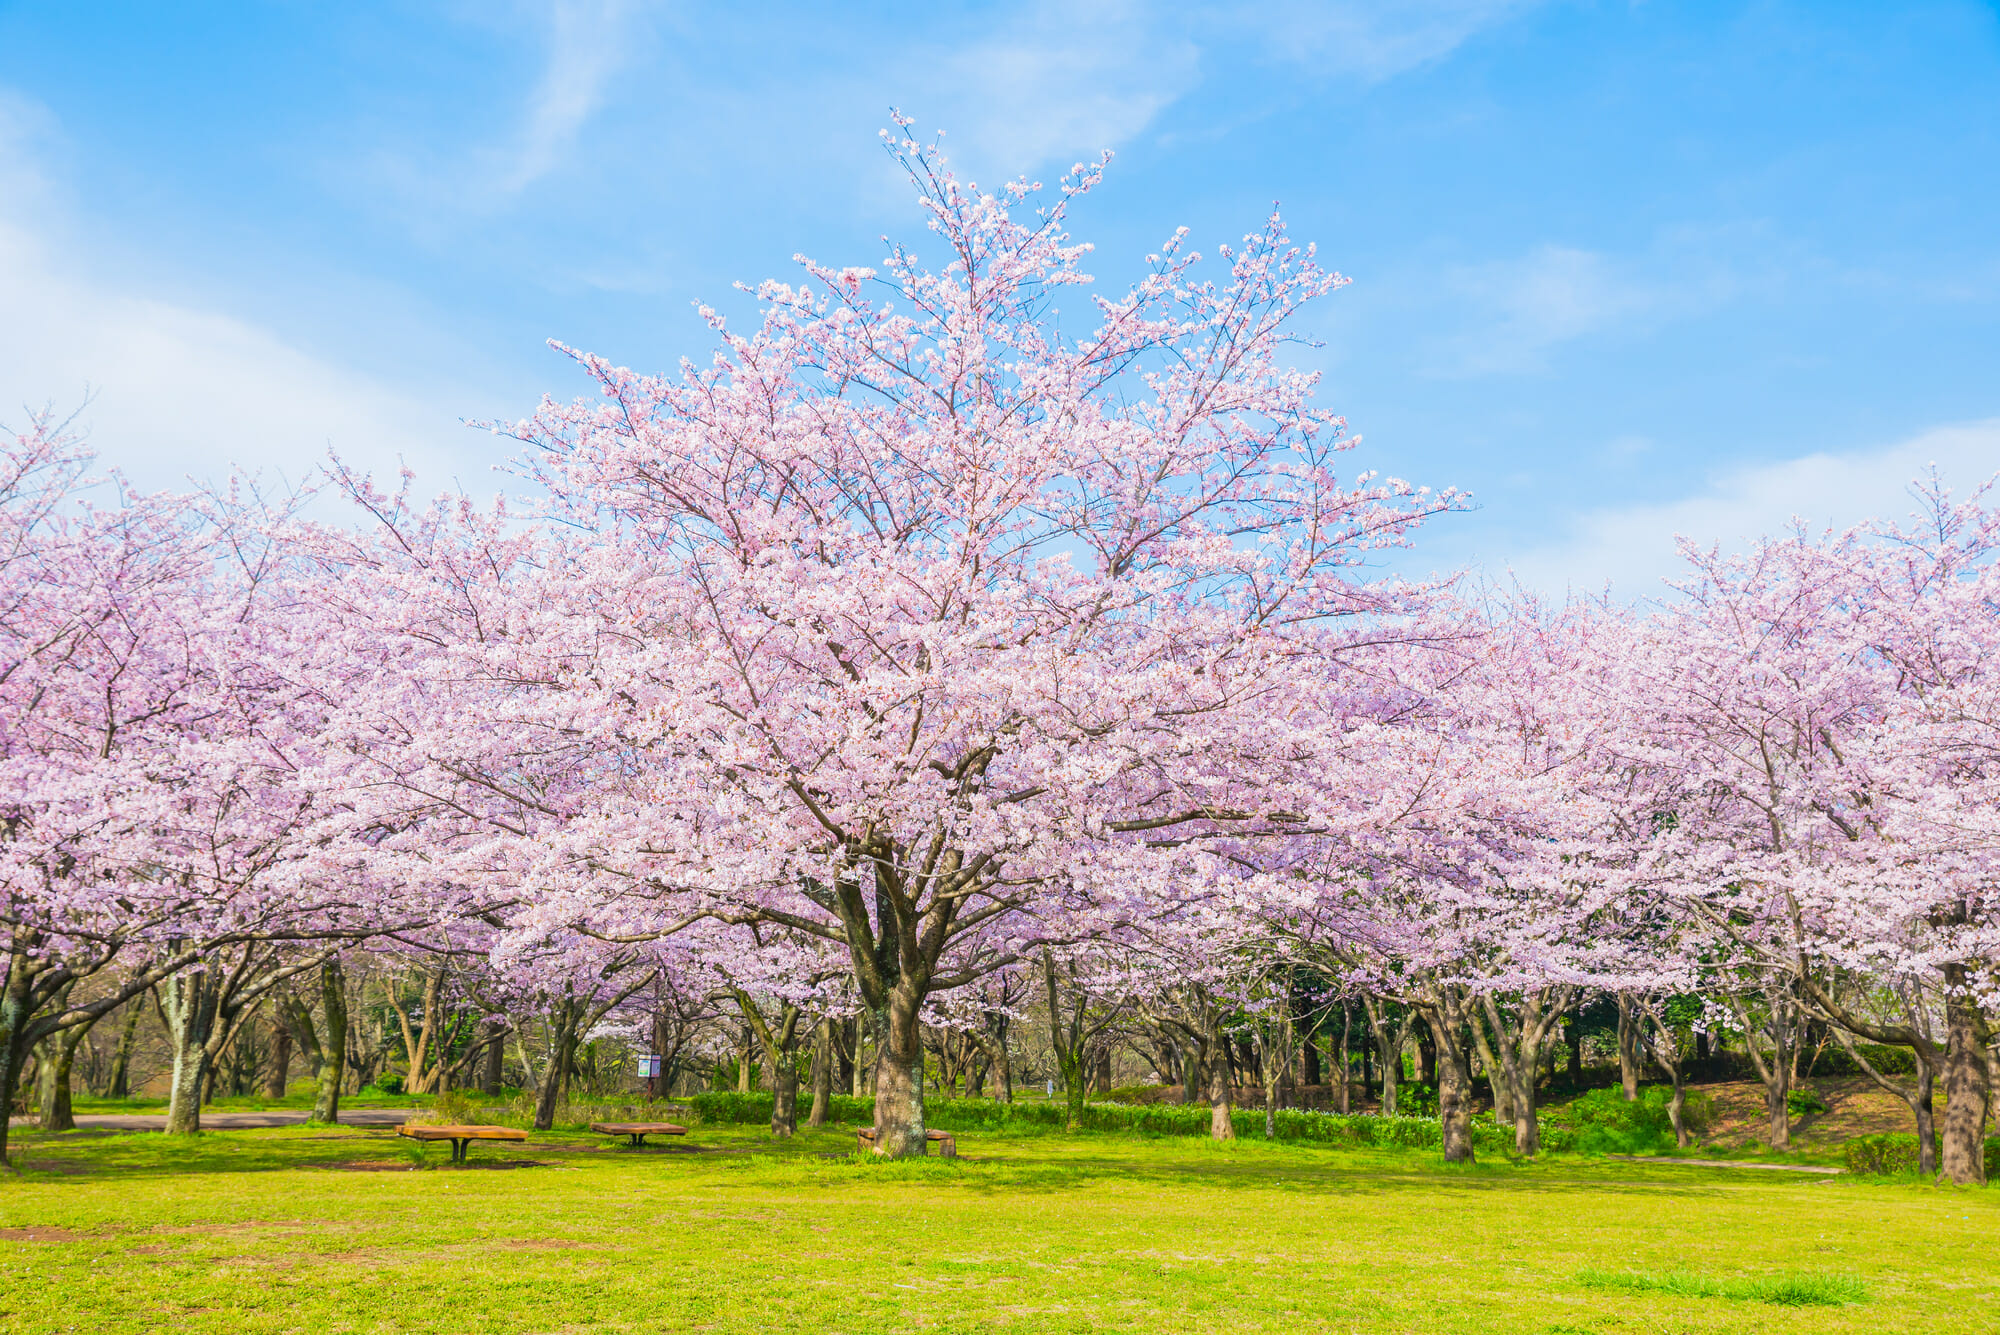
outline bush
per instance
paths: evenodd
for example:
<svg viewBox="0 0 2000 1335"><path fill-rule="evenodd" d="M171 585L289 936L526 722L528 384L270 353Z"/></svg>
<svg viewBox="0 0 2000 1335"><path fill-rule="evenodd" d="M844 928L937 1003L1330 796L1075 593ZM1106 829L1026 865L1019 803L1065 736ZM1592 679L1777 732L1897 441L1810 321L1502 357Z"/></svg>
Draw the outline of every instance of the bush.
<svg viewBox="0 0 2000 1335"><path fill-rule="evenodd" d="M1852 1138L1843 1145L1843 1163L1848 1172L1865 1175L1909 1175L1919 1172L1919 1146L1915 1133L1883 1133ZM1984 1147L1984 1170L1989 1182L2000 1181L2000 1136L1987 1138Z"/></svg>
<svg viewBox="0 0 2000 1335"><path fill-rule="evenodd" d="M1829 1112L1829 1107L1815 1090L1808 1088L1796 1088L1788 1093L1786 1102L1789 1113L1794 1116L1803 1116Z"/></svg>
<svg viewBox="0 0 2000 1335"><path fill-rule="evenodd" d="M1913 1075L1915 1071L1914 1053L1909 1048L1867 1044L1855 1044L1857 1053L1884 1075ZM1860 1066L1838 1047L1829 1047L1814 1060L1811 1067L1813 1073L1821 1075L1857 1076L1863 1074Z"/></svg>
<svg viewBox="0 0 2000 1335"><path fill-rule="evenodd" d="M1565 1131L1566 1147L1589 1153L1652 1154L1677 1147L1668 1108L1672 1090L1662 1086L1641 1087L1638 1100L1626 1101L1620 1088L1595 1089L1564 1105L1549 1110L1544 1120ZM1712 1100L1701 1091L1687 1091L1682 1120L1690 1132L1698 1132L1707 1126L1712 1114ZM1552 1148L1549 1133L1544 1131L1544 1142Z"/></svg>
<svg viewBox="0 0 2000 1335"><path fill-rule="evenodd" d="M404 1076L397 1073L385 1073L377 1078L373 1083L373 1088L382 1093L394 1095L403 1093L405 1086Z"/></svg>
<svg viewBox="0 0 2000 1335"><path fill-rule="evenodd" d="M476 1123L478 1115L466 1092L446 1091L434 1097L429 1107L412 1114L405 1122L410 1125L439 1125L456 1126Z"/></svg>

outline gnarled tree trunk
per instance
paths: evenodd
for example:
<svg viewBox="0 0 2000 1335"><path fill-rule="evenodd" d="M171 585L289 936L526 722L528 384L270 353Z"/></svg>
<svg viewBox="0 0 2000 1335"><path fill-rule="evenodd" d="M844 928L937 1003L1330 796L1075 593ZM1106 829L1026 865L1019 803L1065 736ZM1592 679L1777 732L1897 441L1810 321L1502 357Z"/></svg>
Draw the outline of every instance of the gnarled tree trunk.
<svg viewBox="0 0 2000 1335"><path fill-rule="evenodd" d="M1984 1134L1990 1094L1983 1018L1968 995L1968 971L1963 964L1948 964L1943 969L1945 988L1945 1067L1946 1107L1940 1141L1943 1176L1959 1186L1984 1183Z"/></svg>
<svg viewBox="0 0 2000 1335"><path fill-rule="evenodd" d="M924 1116L924 1050L918 1017L922 996L903 978L889 992L887 1005L874 1012L877 1059L875 1065L875 1155L890 1158L914 1157L928 1154Z"/></svg>
<svg viewBox="0 0 2000 1335"><path fill-rule="evenodd" d="M1464 1038L1467 1016L1453 988L1440 986L1422 1006L1422 1013L1433 1039L1443 1157L1448 1162L1476 1162L1471 1130L1471 1080Z"/></svg>

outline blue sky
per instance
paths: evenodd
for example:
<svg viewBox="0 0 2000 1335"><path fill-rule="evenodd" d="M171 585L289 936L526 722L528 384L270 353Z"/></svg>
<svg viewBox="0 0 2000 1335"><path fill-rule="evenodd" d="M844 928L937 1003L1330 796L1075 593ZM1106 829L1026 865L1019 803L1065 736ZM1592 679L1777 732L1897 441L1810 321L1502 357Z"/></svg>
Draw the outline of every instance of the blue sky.
<svg viewBox="0 0 2000 1335"><path fill-rule="evenodd" d="M328 447L383 471L405 458L429 489L492 490L497 444L459 419L512 416L584 387L543 342L554 337L648 370L708 347L692 302L731 300L730 283L789 273L794 252L849 264L879 261L881 234L916 236L920 222L875 139L892 105L942 130L964 176L1054 178L1077 158L1115 149L1112 173L1075 220L1109 283L1181 223L1205 252L1253 227L1271 202L1354 283L1313 317L1326 397L1364 438L1356 464L1476 493L1479 510L1437 524L1407 566L1512 568L1534 584L1648 588L1670 565L1673 533L1732 543L1796 514L1833 523L1907 508L1902 484L1933 460L1963 487L2000 471L2000 26L1992 3L1794 4L1331 0L1317 4L712 5L488 0L485 4L0 5L0 422L41 404L78 405L99 452L151 486L244 465L305 473Z"/></svg>

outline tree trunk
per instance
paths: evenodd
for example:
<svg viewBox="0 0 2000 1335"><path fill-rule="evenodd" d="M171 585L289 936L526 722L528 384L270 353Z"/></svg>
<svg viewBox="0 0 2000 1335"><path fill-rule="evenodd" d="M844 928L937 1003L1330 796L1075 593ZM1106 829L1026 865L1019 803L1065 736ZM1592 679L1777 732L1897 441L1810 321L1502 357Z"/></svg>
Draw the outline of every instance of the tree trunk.
<svg viewBox="0 0 2000 1335"><path fill-rule="evenodd" d="M1582 1033L1580 1021L1574 1018L1564 1020L1565 1039L1568 1052L1568 1063L1567 1072L1569 1088L1572 1092L1581 1091L1583 1084L1581 1057Z"/></svg>
<svg viewBox="0 0 2000 1335"><path fill-rule="evenodd" d="M275 1100L284 1098L288 1084L293 1042L290 1030L279 1015L274 1013L271 1024L271 1056L265 1091L267 1098Z"/></svg>
<svg viewBox="0 0 2000 1335"><path fill-rule="evenodd" d="M31 1044L26 1031L31 1017L26 1012L25 995L17 996L15 987L10 986L0 996L0 1167L13 1171L8 1157L8 1138L15 1097L27 1061Z"/></svg>
<svg viewBox="0 0 2000 1335"><path fill-rule="evenodd" d="M1542 1052L1560 1010L1572 994L1561 988L1551 991L1539 989L1523 993L1515 1008L1516 1031L1510 1032L1498 1007L1489 999L1485 1005L1498 1045L1503 1078L1507 1084L1517 1153L1530 1158L1539 1153L1538 1082Z"/></svg>
<svg viewBox="0 0 2000 1335"><path fill-rule="evenodd" d="M107 1087L107 1096L114 1098L129 1098L131 1057L136 1043L136 1032L143 1013L143 1001L145 994L141 993L126 1003L126 1013L115 1049L110 1077Z"/></svg>
<svg viewBox="0 0 2000 1335"><path fill-rule="evenodd" d="M1982 1018L1967 994L1967 970L1963 964L1944 965L1946 1046L1944 1076L1946 1103L1940 1143L1943 1176L1959 1186L1984 1183L1984 1132L1990 1095Z"/></svg>
<svg viewBox="0 0 2000 1335"><path fill-rule="evenodd" d="M1073 1132L1081 1129L1085 1105L1083 1025L1084 997L1074 996L1074 1015L1065 1015L1061 1002L1053 953L1044 948L1042 960L1049 1020L1049 1035L1052 1052L1062 1079L1066 1111L1066 1129Z"/></svg>
<svg viewBox="0 0 2000 1335"><path fill-rule="evenodd" d="M1677 1146L1686 1147L1691 1139L1684 1125L1684 1115L1686 1091L1684 1065L1678 1062L1668 1069L1672 1082L1672 1094L1668 1107L1669 1118L1675 1134Z"/></svg>
<svg viewBox="0 0 2000 1335"><path fill-rule="evenodd" d="M813 1093L807 1124L815 1129L827 1123L830 1111L834 1060L833 1026L831 1020L823 1019L819 1022L811 1069Z"/></svg>
<svg viewBox="0 0 2000 1335"><path fill-rule="evenodd" d="M1443 1155L1446 1162L1476 1162L1471 1130L1471 1078L1462 1038L1464 1018L1456 1001L1446 998L1423 1008L1424 1018L1432 1033Z"/></svg>
<svg viewBox="0 0 2000 1335"><path fill-rule="evenodd" d="M499 1096L502 1086L504 1045L507 1029L505 1022L488 1020L486 1024L486 1047L483 1055L480 1091L483 1095L490 1098Z"/></svg>
<svg viewBox="0 0 2000 1335"><path fill-rule="evenodd" d="M770 1129L773 1137L788 1138L795 1134L797 1127L797 1106L798 1076L792 1050L784 1051L782 1061L774 1061L770 1080L773 1096L773 1108L770 1121Z"/></svg>
<svg viewBox="0 0 2000 1335"><path fill-rule="evenodd" d="M1758 1049L1747 1008L1739 998L1731 997L1745 1034L1745 1052L1764 1086L1767 1107L1768 1143L1774 1149L1789 1149L1789 1100L1792 1050L1794 1036L1789 1012L1784 997L1773 995L1767 998L1771 1013L1767 1032L1774 1048L1769 1063Z"/></svg>
<svg viewBox="0 0 2000 1335"><path fill-rule="evenodd" d="M317 1087L314 1106L308 1121L331 1124L338 1122L340 1096L347 1069L348 1016L343 967L336 957L327 961L321 968L321 996L325 1027L325 1039L320 1042L315 1074Z"/></svg>
<svg viewBox="0 0 2000 1335"><path fill-rule="evenodd" d="M1492 1032L1490 1042L1486 1025L1476 1010L1470 1018L1470 1030L1476 1052L1487 1076L1493 1101L1493 1114L1496 1127L1511 1128L1515 1123L1513 1100L1513 1082L1508 1078L1511 1061L1502 1059L1494 1045L1506 1042L1496 1008L1490 999L1482 998L1484 1009L1491 1018Z"/></svg>
<svg viewBox="0 0 2000 1335"><path fill-rule="evenodd" d="M1919 1146L1919 1172L1925 1176L1934 1176L1938 1170L1938 1143L1934 1117L1934 1069L1920 1051L1914 1055L1919 1072L1914 1096L1911 1103Z"/></svg>
<svg viewBox="0 0 2000 1335"><path fill-rule="evenodd" d="M1003 1101L1012 1104L1014 1096L1014 1085L1007 1029L1003 1027L998 1034L994 1047L994 1063L1000 1082L1000 1097Z"/></svg>
<svg viewBox="0 0 2000 1335"><path fill-rule="evenodd" d="M1619 993L1616 998L1618 1019L1617 1044L1622 1093L1625 1101L1637 1101L1640 1077L1639 1026L1633 1002L1627 994Z"/></svg>
<svg viewBox="0 0 2000 1335"><path fill-rule="evenodd" d="M1351 1008L1343 1007L1343 1029L1339 1051L1338 1070L1339 1075L1338 1098L1338 1111L1343 1115L1351 1114L1351 1043L1352 1017Z"/></svg>
<svg viewBox="0 0 2000 1335"><path fill-rule="evenodd" d="M93 1019L49 1036L42 1076L40 1128L45 1131L67 1131L76 1129L72 1106L72 1074L76 1050L97 1021Z"/></svg>
<svg viewBox="0 0 2000 1335"><path fill-rule="evenodd" d="M1233 1093L1230 1065L1227 1055L1228 1037L1220 1032L1218 1024L1211 1042L1206 1045L1208 1080L1207 1096L1211 1111L1211 1139L1221 1141L1236 1139L1230 1111Z"/></svg>
<svg viewBox="0 0 2000 1335"><path fill-rule="evenodd" d="M1304 1039L1303 1048L1303 1083L1309 1087L1316 1086L1323 1082L1320 1055L1315 1035L1307 1034Z"/></svg>
<svg viewBox="0 0 2000 1335"><path fill-rule="evenodd" d="M1371 1040L1370 1049L1374 1054L1380 1069L1380 1112L1385 1116L1397 1115L1399 1086L1402 1074L1402 1051L1408 1040L1412 1018L1407 1009L1400 1020L1389 1015L1386 1004L1370 997L1363 996L1363 1006Z"/></svg>
<svg viewBox="0 0 2000 1335"><path fill-rule="evenodd" d="M890 992L887 1005L876 1013L875 1105L874 1109L875 1155L893 1159L927 1155L923 1081L925 1057L918 1015L922 999L904 978Z"/></svg>
<svg viewBox="0 0 2000 1335"><path fill-rule="evenodd" d="M205 968L190 969L161 981L159 989L173 1055L166 1134L191 1135L200 1133L200 1110L213 1056L210 1040L214 1035L219 1000L220 960Z"/></svg>
<svg viewBox="0 0 2000 1335"><path fill-rule="evenodd" d="M540 1131L551 1130L558 1103L568 1080L578 1036L578 1027L583 1007L580 1003L565 998L556 1002L550 1017L551 1044L545 1075L538 1093L533 1128Z"/></svg>

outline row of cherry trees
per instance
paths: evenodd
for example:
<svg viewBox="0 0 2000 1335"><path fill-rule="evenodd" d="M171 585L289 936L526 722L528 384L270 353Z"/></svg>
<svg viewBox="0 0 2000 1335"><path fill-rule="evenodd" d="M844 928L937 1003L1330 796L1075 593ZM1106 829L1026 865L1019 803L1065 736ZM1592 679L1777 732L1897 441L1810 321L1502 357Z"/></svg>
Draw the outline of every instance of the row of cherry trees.
<svg viewBox="0 0 2000 1335"><path fill-rule="evenodd" d="M475 962L495 1017L532 1005L548 1016L556 1071L593 1026L672 995L732 1002L780 1072L821 1025L861 1016L874 1049L878 1152L923 1153L926 1023L980 1034L1033 993L1048 1011L1059 1065L1082 1060L1090 1005L1144 1003L1212 1073L1226 1027L1251 1023L1302 968L1364 1001L1385 1052L1395 1014L1418 1017L1435 1043L1446 1156L1467 1159L1474 1056L1525 1153L1536 1150L1535 1073L1560 1013L1608 993L1676 1071L1671 999L1699 998L1706 1025L1754 1034L1782 1139L1790 1049L1807 1018L1913 1051L1946 1088L1943 1171L1974 1181L1995 1069L1995 562L2000 514L1926 490L1918 526L1775 538L1739 560L1691 550L1680 589L1642 611L1385 578L1378 557L1460 498L1335 467L1352 440L1284 357L1298 310L1342 285L1272 219L1205 271L1176 234L1122 295L1093 295L1065 217L1102 168L1082 167L1032 216L1026 182L988 195L955 180L932 149L892 137L927 217L929 255L893 246L879 270L807 265L803 283L761 287L762 324L740 335L713 312L714 359L654 377L573 353L598 393L506 426L533 509L421 503L336 467L325 484L354 517L330 523L253 493L146 497L88 477L89 458L46 420L7 447L0 485L0 914L9 960L0 1011L0 1096L27 1064L137 995L156 992L175 1043L174 1128L198 1127L200 1083L244 1016L271 998L333 1025L342 962L365 952ZM1228 1134L1228 1080L1215 1076L1216 1134Z"/></svg>

